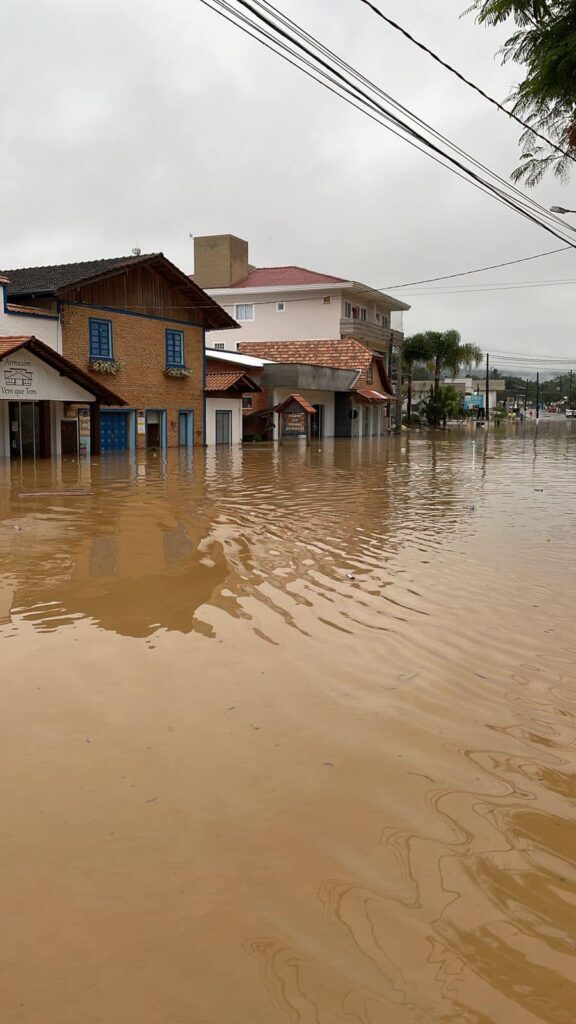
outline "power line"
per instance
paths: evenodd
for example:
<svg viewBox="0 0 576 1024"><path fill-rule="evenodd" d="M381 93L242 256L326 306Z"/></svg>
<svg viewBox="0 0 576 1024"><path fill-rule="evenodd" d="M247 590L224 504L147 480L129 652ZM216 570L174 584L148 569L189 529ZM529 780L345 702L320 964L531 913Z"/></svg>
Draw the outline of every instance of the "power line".
<svg viewBox="0 0 576 1024"><path fill-rule="evenodd" d="M322 78L321 84L347 102L351 100L341 92L351 93L363 105L359 108L353 101L352 105L421 151L460 177L465 176L473 185L509 207L561 240L568 243L569 247L576 248L570 240L549 224L543 222L537 215L535 204L522 197L519 203L510 193L510 188L506 184L507 192L488 182L458 159L448 154L419 131L406 124L403 120L350 81L341 73L315 52L316 47L311 50L293 37L284 29L259 12L246 0L236 0L239 4L290 44L305 52L315 62L314 69ZM200 0L204 5L230 21L253 38L262 43L261 34L266 34L265 30L223 0ZM263 43L284 59L287 45L273 36L275 46L271 47ZM291 56L302 62L301 55L288 47ZM257 37L240 22L247 24L258 33ZM374 116L374 112L385 118L386 124ZM331 55L331 59L343 63L336 55ZM540 208L542 213L549 219L549 213ZM401 132L390 127L390 121ZM224 8L232 18L223 13ZM296 64L300 70L304 70L300 64ZM317 81L321 81L315 75L311 75ZM565 224L560 227L565 231Z"/></svg>
<svg viewBox="0 0 576 1024"><path fill-rule="evenodd" d="M466 152L423 120L337 55L330 50L317 38L280 11L268 0L251 0L254 4L279 21L284 26L325 56L348 74L381 97L414 122L432 134L435 138L472 163L478 168L491 176L505 188L514 193L523 207L537 212L547 220L566 229L566 224L526 194ZM254 11L253 7L242 0L236 1ZM261 17L258 12L254 12L257 17ZM228 1L227 7L231 6ZM268 20L264 19L267 25Z"/></svg>
<svg viewBox="0 0 576 1024"><path fill-rule="evenodd" d="M534 260L553 254L569 250L572 246L563 247L537 254L496 264L461 272L399 284L389 285L383 286L382 290L397 290L418 285L470 275Z"/></svg>
<svg viewBox="0 0 576 1024"><path fill-rule="evenodd" d="M574 161L575 156L538 131L532 126L501 104L450 64L441 58L427 46L415 38L411 33L385 14L370 0L359 0L391 27L399 32L407 39L470 88L475 91L509 118L515 121L522 127L564 156Z"/></svg>

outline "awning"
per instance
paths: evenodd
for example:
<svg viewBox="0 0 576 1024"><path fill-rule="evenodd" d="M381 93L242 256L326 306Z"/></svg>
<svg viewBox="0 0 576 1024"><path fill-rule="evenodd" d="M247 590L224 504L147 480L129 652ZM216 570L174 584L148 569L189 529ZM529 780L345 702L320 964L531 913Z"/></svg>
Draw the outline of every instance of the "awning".
<svg viewBox="0 0 576 1024"><path fill-rule="evenodd" d="M360 396L362 400L370 404L384 404L391 401L396 401L395 396L387 393L369 389L358 389L353 392L353 396Z"/></svg>
<svg viewBox="0 0 576 1024"><path fill-rule="evenodd" d="M206 374L206 378L205 391L207 395L228 392L229 392L241 398L242 394L249 393L261 392L262 388L247 374L243 372L226 372L210 372Z"/></svg>

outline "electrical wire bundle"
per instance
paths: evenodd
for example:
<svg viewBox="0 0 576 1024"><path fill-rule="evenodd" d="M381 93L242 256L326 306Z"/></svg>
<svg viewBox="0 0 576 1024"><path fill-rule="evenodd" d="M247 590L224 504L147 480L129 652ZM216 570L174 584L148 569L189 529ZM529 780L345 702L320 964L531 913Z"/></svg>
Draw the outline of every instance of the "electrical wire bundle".
<svg viewBox="0 0 576 1024"><path fill-rule="evenodd" d="M564 242L567 248L576 248L574 229L521 190L457 145L332 51L318 39L284 14L267 0L199 0L206 6L387 130L495 200Z"/></svg>

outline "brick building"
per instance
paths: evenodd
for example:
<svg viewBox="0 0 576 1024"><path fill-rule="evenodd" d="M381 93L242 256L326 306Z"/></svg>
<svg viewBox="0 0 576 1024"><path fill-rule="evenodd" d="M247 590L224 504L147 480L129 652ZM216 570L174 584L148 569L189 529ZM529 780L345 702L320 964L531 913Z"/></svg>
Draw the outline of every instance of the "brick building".
<svg viewBox="0 0 576 1024"><path fill-rule="evenodd" d="M92 413L96 423L91 439L91 451L205 444L204 385L204 338L206 330L232 329L236 323L219 305L160 253L68 264L5 271L7 297L10 304L25 304L27 309L48 311L59 316L58 347L63 355L96 380L109 386L126 402L126 408L101 406ZM54 346L52 336L44 338L35 327L38 338Z"/></svg>

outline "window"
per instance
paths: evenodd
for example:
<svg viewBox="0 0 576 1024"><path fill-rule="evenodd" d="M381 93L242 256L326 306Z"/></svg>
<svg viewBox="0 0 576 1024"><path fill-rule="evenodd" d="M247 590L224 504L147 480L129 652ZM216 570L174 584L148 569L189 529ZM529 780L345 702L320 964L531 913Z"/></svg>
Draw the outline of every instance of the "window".
<svg viewBox="0 0 576 1024"><path fill-rule="evenodd" d="M344 307L344 315L346 319L351 319L352 317L352 306L350 302L345 302Z"/></svg>
<svg viewBox="0 0 576 1024"><path fill-rule="evenodd" d="M242 407L245 409L252 409L253 405L253 400L251 396L243 396L242 401Z"/></svg>
<svg viewBox="0 0 576 1024"><path fill-rule="evenodd" d="M279 312L285 312L286 308L286 304L284 301L280 301L276 303L276 311Z"/></svg>
<svg viewBox="0 0 576 1024"><path fill-rule="evenodd" d="M378 312L376 312L376 321L379 325L380 321L380 313Z"/></svg>
<svg viewBox="0 0 576 1024"><path fill-rule="evenodd" d="M182 331L166 330L166 367L175 367L184 366L184 336Z"/></svg>
<svg viewBox="0 0 576 1024"><path fill-rule="evenodd" d="M331 302L331 296L324 296L322 300L323 304L330 304Z"/></svg>
<svg viewBox="0 0 576 1024"><path fill-rule="evenodd" d="M255 319L254 314L254 303L242 303L236 305L236 319L240 321L252 321Z"/></svg>
<svg viewBox="0 0 576 1024"><path fill-rule="evenodd" d="M214 344L214 349L217 350L224 350L225 346L224 343L220 342Z"/></svg>
<svg viewBox="0 0 576 1024"><path fill-rule="evenodd" d="M373 362L371 362L368 367L367 370L367 375L366 379L368 384L372 384L373 382Z"/></svg>
<svg viewBox="0 0 576 1024"><path fill-rule="evenodd" d="M89 323L89 347L90 359L95 360L101 359L106 360L112 360L113 356L112 343L112 321L90 318Z"/></svg>

